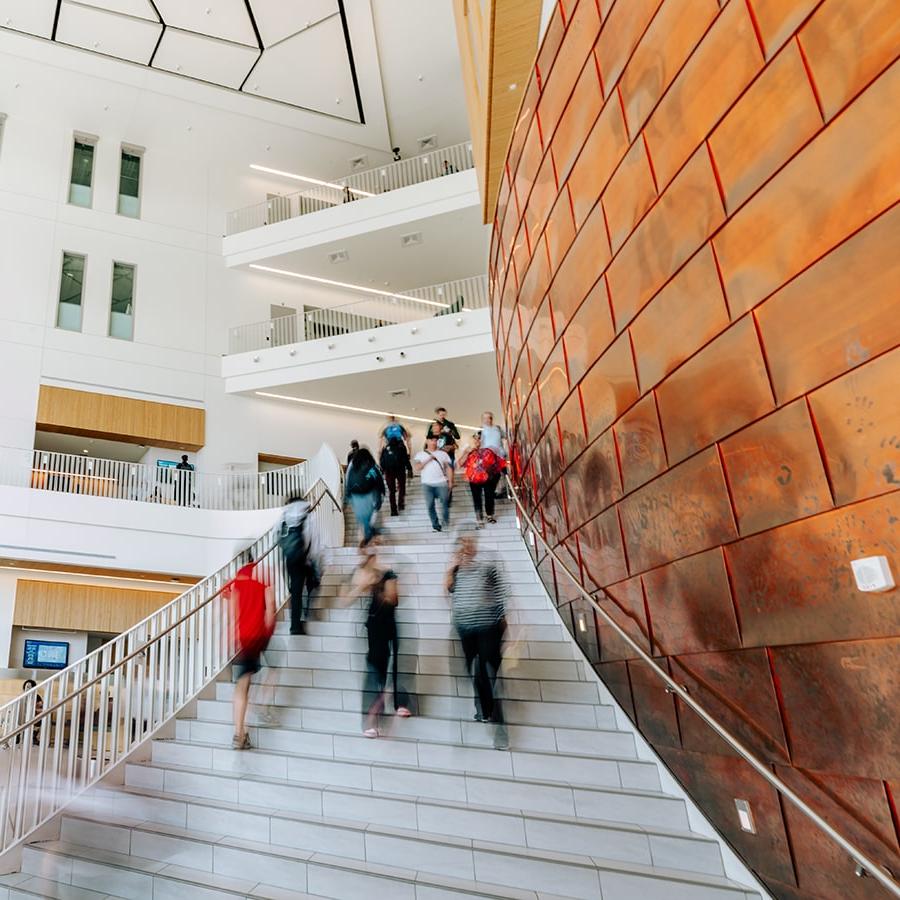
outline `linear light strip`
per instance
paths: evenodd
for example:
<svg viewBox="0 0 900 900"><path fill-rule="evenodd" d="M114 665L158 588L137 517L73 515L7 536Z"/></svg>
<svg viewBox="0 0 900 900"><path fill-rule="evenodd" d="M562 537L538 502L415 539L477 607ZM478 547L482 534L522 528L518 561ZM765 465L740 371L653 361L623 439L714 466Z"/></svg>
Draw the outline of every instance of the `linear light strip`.
<svg viewBox="0 0 900 900"><path fill-rule="evenodd" d="M425 418L394 413L366 408L362 408L329 402L259 391L254 391L257 396L284 400L321 407L384 417L393 415L400 419L428 424L437 421L433 418ZM481 426L476 426L461 424L457 426L472 431L479 431Z"/></svg>
<svg viewBox="0 0 900 900"><path fill-rule="evenodd" d="M450 304L427 300L419 298L333 280L257 264L250 263L249 268L274 274L297 278L331 286L339 287L383 297L391 297L441 308L449 308Z"/></svg>
<svg viewBox="0 0 900 900"><path fill-rule="evenodd" d="M254 170L316 185L332 188L343 191L348 186L340 184L321 180L255 164L250 164L250 168ZM374 193L355 188L349 187L349 191L354 194L361 196L370 197L377 196Z"/></svg>

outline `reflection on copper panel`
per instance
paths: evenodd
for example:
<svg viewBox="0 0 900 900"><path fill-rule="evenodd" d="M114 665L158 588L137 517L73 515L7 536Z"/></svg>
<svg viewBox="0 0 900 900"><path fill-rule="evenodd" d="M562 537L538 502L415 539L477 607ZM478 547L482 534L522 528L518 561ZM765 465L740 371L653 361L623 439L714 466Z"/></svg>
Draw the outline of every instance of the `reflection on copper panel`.
<svg viewBox="0 0 900 900"><path fill-rule="evenodd" d="M534 182L543 157L543 150L540 132L537 119L534 119L526 135L521 155L514 173L513 183L520 209L527 207L531 186Z"/></svg>
<svg viewBox="0 0 900 900"><path fill-rule="evenodd" d="M738 757L674 750L663 747L660 752L666 763L712 823L755 871L765 877L770 877L789 885L797 885L777 791ZM755 834L741 830L734 800L743 799L749 802L756 828Z"/></svg>
<svg viewBox="0 0 900 900"><path fill-rule="evenodd" d="M609 260L608 243L602 209L599 205L589 217L575 238L569 251L554 278L550 291L555 310L562 322L567 322L602 273Z"/></svg>
<svg viewBox="0 0 900 900"><path fill-rule="evenodd" d="M627 333L622 335L608 348L583 379L581 386L589 436L591 440L606 429L639 398L631 346Z"/></svg>
<svg viewBox="0 0 900 900"><path fill-rule="evenodd" d="M689 694L753 752L764 760L774 762L788 762L788 751L775 690L765 649L751 649L722 653L706 653L689 655L671 659L673 677L688 688ZM700 718L684 704L677 701L684 749L713 753L720 752L732 753Z"/></svg>
<svg viewBox="0 0 900 900"><path fill-rule="evenodd" d="M736 535L730 504L716 448L710 448L676 467L624 499L619 505L631 571L640 572L734 539Z"/></svg>
<svg viewBox="0 0 900 900"><path fill-rule="evenodd" d="M542 493L560 476L562 464L558 431L554 419L549 425L539 443L533 457L536 477L538 482L539 491Z"/></svg>
<svg viewBox="0 0 900 900"><path fill-rule="evenodd" d="M685 2L674 2L670 0L662 5L625 68L619 84L630 134L637 134L658 101L719 11L718 0L689 0Z"/></svg>
<svg viewBox="0 0 900 900"><path fill-rule="evenodd" d="M763 72L728 113L710 138L709 143L726 199L726 210L734 211L823 126L822 118L796 42L790 43Z"/></svg>
<svg viewBox="0 0 900 900"><path fill-rule="evenodd" d="M570 464L584 448L586 440L579 388L576 388L563 405L558 414L558 418L562 439L563 458L566 464Z"/></svg>
<svg viewBox="0 0 900 900"><path fill-rule="evenodd" d="M745 317L670 375L657 389L659 412L670 462L675 463L752 421L774 408L774 401L755 327L751 317Z"/></svg>
<svg viewBox="0 0 900 900"><path fill-rule="evenodd" d="M661 190L668 183L694 150L704 139L750 83L763 64L762 55L746 3L726 5L672 84L649 119L643 131Z"/></svg>
<svg viewBox="0 0 900 900"><path fill-rule="evenodd" d="M642 660L629 660L628 665L637 723L641 731L659 751L665 748L677 748L681 746L677 715L673 695L666 692L664 682ZM660 659L657 664L668 673L668 660Z"/></svg>
<svg viewBox="0 0 900 900"><path fill-rule="evenodd" d="M751 6L768 59L772 58L777 50L790 38L811 12L820 2L820 0L751 0Z"/></svg>
<svg viewBox="0 0 900 900"><path fill-rule="evenodd" d="M580 556L577 537L573 533L560 543L555 549L562 563L578 580L580 585L582 582ZM565 597L581 596L559 564L555 562L555 569L558 583L565 586ZM566 496L568 505L568 493Z"/></svg>
<svg viewBox="0 0 900 900"><path fill-rule="evenodd" d="M596 665L595 669L599 677L628 716L634 722L636 718L632 697L630 681L626 662L613 662Z"/></svg>
<svg viewBox="0 0 900 900"><path fill-rule="evenodd" d="M900 255L896 251L896 236L900 231L900 205L880 217L780 290L758 309L757 316L776 397L781 403L812 389L900 343L900 319L895 310L896 285L900 282Z"/></svg>
<svg viewBox="0 0 900 900"><path fill-rule="evenodd" d="M564 186L555 204L546 223L545 234L548 254L552 272L557 270L563 257L567 252L572 242L575 232L570 200L567 190Z"/></svg>
<svg viewBox="0 0 900 900"><path fill-rule="evenodd" d="M665 470L666 466L666 456L661 434L654 395L650 393L628 410L613 427L620 456L625 491L630 492Z"/></svg>
<svg viewBox="0 0 900 900"><path fill-rule="evenodd" d="M540 365L546 359L554 345L555 339L553 329L549 298L545 298L536 313L530 330L527 337L527 342L533 358L538 360Z"/></svg>
<svg viewBox="0 0 900 900"><path fill-rule="evenodd" d="M728 326L729 318L710 244L706 244L646 307L632 324L630 329L635 350L639 380L642 392L655 385L680 364Z"/></svg>
<svg viewBox="0 0 900 900"><path fill-rule="evenodd" d="M870 778L900 777L900 715L900 636L887 639L778 647L772 649L773 663L785 709L785 720L794 763L797 767L826 772L840 772Z"/></svg>
<svg viewBox="0 0 900 900"><path fill-rule="evenodd" d="M533 118L533 114L539 97L539 88L536 72L532 72L527 85L521 107L510 138L510 146L507 158L507 165L510 175L514 174L519 162L528 130ZM519 207L524 199L519 200ZM513 190L516 184L513 179Z"/></svg>
<svg viewBox="0 0 900 900"><path fill-rule="evenodd" d="M527 332L530 326L532 318L545 295L550 276L549 267L545 246L542 242L537 248L528 270L522 282L518 297L518 306L523 332Z"/></svg>
<svg viewBox="0 0 900 900"><path fill-rule="evenodd" d="M615 254L632 232L634 227L656 198L657 194L644 142L638 139L625 157L603 193L602 202L607 219L612 253Z"/></svg>
<svg viewBox="0 0 900 900"><path fill-rule="evenodd" d="M535 442L543 431L543 419L541 415L539 395L535 389L529 397L525 413L531 441Z"/></svg>
<svg viewBox="0 0 900 900"><path fill-rule="evenodd" d="M563 348L561 343L555 347L539 377L539 387L544 418L547 419L556 412L569 393L569 385Z"/></svg>
<svg viewBox="0 0 900 900"><path fill-rule="evenodd" d="M564 489L561 481L555 481L544 496L541 502L541 507L544 519L547 540L553 546L560 542L569 532L565 511ZM555 437L555 427L548 430L548 437ZM554 478L559 474L557 469L554 473Z"/></svg>
<svg viewBox="0 0 900 900"><path fill-rule="evenodd" d="M629 147L622 110L617 95L613 94L606 102L602 111L589 135L568 179L568 183L573 203L576 227L580 227L597 201L610 176Z"/></svg>
<svg viewBox="0 0 900 900"><path fill-rule="evenodd" d="M894 0L843 0L840 4L826 4L816 11L800 32L799 39L821 98L826 120L830 120L857 92L862 90L880 73L898 58L898 11Z"/></svg>
<svg viewBox="0 0 900 900"><path fill-rule="evenodd" d="M900 117L896 100L900 90L900 67L894 65L860 96L857 101L801 151L734 215L713 241L724 279L728 304L734 317L748 310L896 201L900 159L896 151L900 138ZM870 140L859 141L860 134L870 134Z"/></svg>
<svg viewBox="0 0 900 900"><path fill-rule="evenodd" d="M558 7L553 10L542 41L535 64L536 69L544 80L548 77L550 73L565 33L565 21Z"/></svg>
<svg viewBox="0 0 900 900"><path fill-rule="evenodd" d="M552 157L548 151L539 170L533 185L530 199L525 211L525 220L531 247L535 248L542 232L551 208L556 200L558 192Z"/></svg>
<svg viewBox="0 0 900 900"><path fill-rule="evenodd" d="M810 395L810 407L821 439L837 505L900 489L900 350L896 349L854 370Z"/></svg>
<svg viewBox="0 0 900 900"><path fill-rule="evenodd" d="M631 2L614 4L605 22L597 43L596 52L604 87L608 94L613 90L630 56L663 0L631 0Z"/></svg>
<svg viewBox="0 0 900 900"><path fill-rule="evenodd" d="M721 451L740 533L747 535L832 508L831 496L806 403L800 400L766 417L721 443Z"/></svg>
<svg viewBox="0 0 900 900"><path fill-rule="evenodd" d="M590 54L600 24L596 4L588 3L579 3L568 23L563 45L549 76L542 71L544 87L537 113L545 134L550 135L555 130L584 63Z"/></svg>
<svg viewBox="0 0 900 900"><path fill-rule="evenodd" d="M597 595L597 602L600 608L612 618L645 652L649 653L651 647L644 600L644 595L640 577L636 577L610 586L604 592ZM636 658L637 654L599 614L597 620L597 629L599 634L601 658L605 661Z"/></svg>
<svg viewBox="0 0 900 900"><path fill-rule="evenodd" d="M703 243L724 219L724 211L707 151L704 145L699 149L649 212L609 266L608 277L617 331L621 329L644 307L647 302Z"/></svg>
<svg viewBox="0 0 900 900"><path fill-rule="evenodd" d="M592 289L581 306L570 320L564 334L564 339L570 375L573 383L577 383L602 351L606 348L614 336L614 332L605 281L601 278ZM561 317L554 302L554 313L558 322ZM551 298L554 293L551 287Z"/></svg>
<svg viewBox="0 0 900 900"><path fill-rule="evenodd" d="M575 528L608 507L622 496L622 492L615 446L611 431L607 431L590 446L566 472L565 476L571 521Z"/></svg>
<svg viewBox="0 0 900 900"><path fill-rule="evenodd" d="M579 531L579 541L584 571L589 580L599 588L624 579L628 575L616 507L611 507L600 515L584 524Z"/></svg>
<svg viewBox="0 0 900 900"><path fill-rule="evenodd" d="M589 55L586 61L556 132L553 136L552 149L553 158L560 183L565 181L585 138L600 112L603 102L603 98L597 69L593 55Z"/></svg>
<svg viewBox="0 0 900 900"><path fill-rule="evenodd" d="M738 648L741 644L739 632L721 548L714 549L685 558L645 573L644 578L656 652L669 655Z"/></svg>

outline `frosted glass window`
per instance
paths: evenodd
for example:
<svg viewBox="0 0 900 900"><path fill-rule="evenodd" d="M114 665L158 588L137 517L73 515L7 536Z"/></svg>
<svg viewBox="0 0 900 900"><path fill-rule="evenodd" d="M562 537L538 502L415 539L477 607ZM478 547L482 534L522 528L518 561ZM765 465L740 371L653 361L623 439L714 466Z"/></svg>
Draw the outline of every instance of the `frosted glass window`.
<svg viewBox="0 0 900 900"><path fill-rule="evenodd" d="M133 340L135 266L115 261L113 268L109 336L127 340Z"/></svg>
<svg viewBox="0 0 900 900"><path fill-rule="evenodd" d="M57 326L62 329L73 331L80 331L82 322L82 302L86 257L64 252L61 277L57 321Z"/></svg>
<svg viewBox="0 0 900 900"><path fill-rule="evenodd" d="M76 138L74 144L69 195L69 202L75 205L86 207L90 207L92 203L92 185L95 147L93 143L81 138Z"/></svg>
<svg viewBox="0 0 900 900"><path fill-rule="evenodd" d="M122 148L121 155L118 206L119 214L137 218L140 213L140 186L142 158L139 152Z"/></svg>

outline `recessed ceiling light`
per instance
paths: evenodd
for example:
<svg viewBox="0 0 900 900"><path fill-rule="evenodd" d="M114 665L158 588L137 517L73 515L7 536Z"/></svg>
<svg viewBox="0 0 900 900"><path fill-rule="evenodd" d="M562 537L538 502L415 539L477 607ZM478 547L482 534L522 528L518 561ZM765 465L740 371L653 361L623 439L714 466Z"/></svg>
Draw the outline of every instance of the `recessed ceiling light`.
<svg viewBox="0 0 900 900"><path fill-rule="evenodd" d="M343 191L346 186L341 184L321 180L288 172L256 164L249 164L251 169L262 172L318 185L332 188ZM375 194L356 188L350 188L350 191L354 194L368 197L375 196Z"/></svg>
<svg viewBox="0 0 900 900"><path fill-rule="evenodd" d="M424 80L424 76L422 74L418 74L417 77L417 81L421 82Z"/></svg>
<svg viewBox="0 0 900 900"><path fill-rule="evenodd" d="M513 83L509 84L508 89L510 91L514 91L518 88L518 84L516 83Z"/></svg>
<svg viewBox="0 0 900 900"><path fill-rule="evenodd" d="M335 99L335 103L339 105L341 104L342 100L339 96Z"/></svg>

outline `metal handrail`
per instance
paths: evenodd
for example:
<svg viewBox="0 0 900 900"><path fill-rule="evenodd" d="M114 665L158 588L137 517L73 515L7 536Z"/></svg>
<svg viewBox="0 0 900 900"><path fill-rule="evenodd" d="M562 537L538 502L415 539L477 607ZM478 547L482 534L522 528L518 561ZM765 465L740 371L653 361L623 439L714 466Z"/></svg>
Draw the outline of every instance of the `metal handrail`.
<svg viewBox="0 0 900 900"><path fill-rule="evenodd" d="M314 182L295 192L273 196L265 201L226 213L225 237L256 228L332 208L348 202L364 202L368 197L421 183L474 168L474 160L471 142L467 141L338 178L332 182ZM444 167L444 161L448 162L448 171Z"/></svg>
<svg viewBox="0 0 900 900"><path fill-rule="evenodd" d="M847 853L857 866L856 875L872 877L896 897L900 897L900 885L877 863L836 830L773 772L750 750L721 724L679 684L606 612L583 586L578 578L568 567L557 552L552 548L527 512L512 481L507 475L506 482L519 513L539 542L581 595L613 630L666 685L666 692L675 695L696 714L749 765L833 841Z"/></svg>
<svg viewBox="0 0 900 900"><path fill-rule="evenodd" d="M278 508L289 496L304 491L305 468L303 463L264 472L213 473L165 467L52 451L0 448L0 483L48 491L214 510L249 510Z"/></svg>

